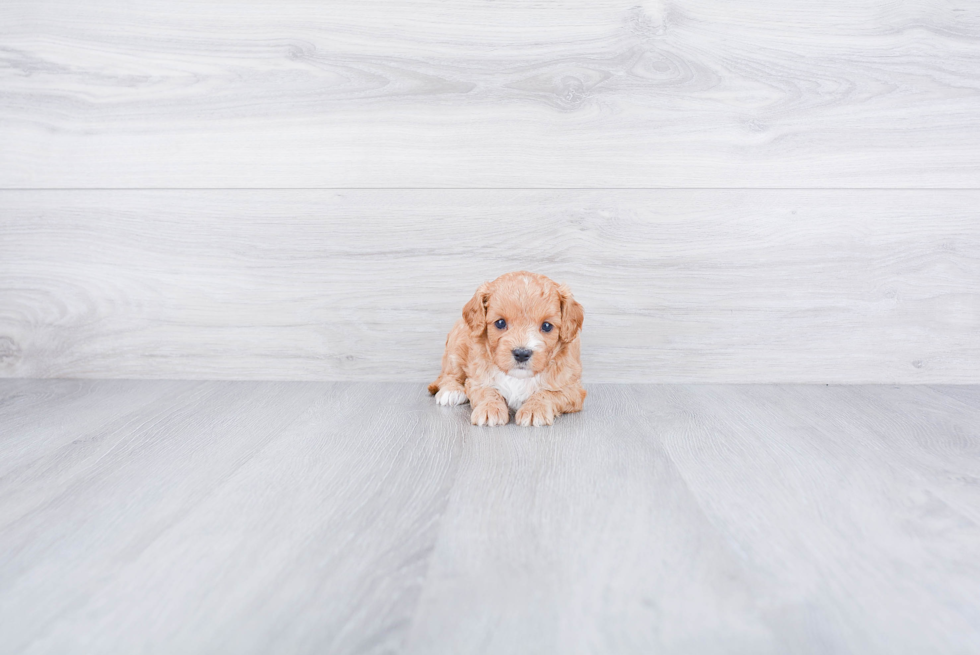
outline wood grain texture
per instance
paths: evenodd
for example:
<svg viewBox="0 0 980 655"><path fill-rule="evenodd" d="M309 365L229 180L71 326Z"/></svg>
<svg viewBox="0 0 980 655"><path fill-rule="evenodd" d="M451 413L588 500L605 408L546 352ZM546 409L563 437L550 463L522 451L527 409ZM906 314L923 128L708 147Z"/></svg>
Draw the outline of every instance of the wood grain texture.
<svg viewBox="0 0 980 655"><path fill-rule="evenodd" d="M649 421L660 428L665 448L712 525L724 534L749 571L774 584L761 612L780 640L810 634L807 652L972 652L980 635L980 566L973 554L980 539L980 517L976 484L980 470L980 405L955 403L929 390L915 387L745 387L643 389L642 401Z"/></svg>
<svg viewBox="0 0 980 655"><path fill-rule="evenodd" d="M559 191L374 190L336 191L254 191L0 192L0 375L8 377L76 377L274 379L380 379L427 382L436 376L446 333L479 283L506 271L528 268L568 283L586 308L583 354L586 381L683 382L980 382L980 193L973 191L791 191L787 190Z"/></svg>
<svg viewBox="0 0 980 655"><path fill-rule="evenodd" d="M60 381L46 384L5 381L0 426L29 419L51 423L39 432L23 427L3 436L0 461L14 453L20 462L0 479L0 653L66 652L390 652L409 622L455 469L459 427L435 413L419 411L427 394L417 387L382 385L358 388L326 383L182 383L161 397L161 382ZM118 415L101 426L77 424L57 390L68 386L95 408L119 407ZM137 412L119 401L143 391L145 407ZM49 398L45 403L16 401L21 396Z"/></svg>
<svg viewBox="0 0 980 655"><path fill-rule="evenodd" d="M864 0L717 3L706 0L533 2L523 0L374 2L207 2L10 0L0 5L0 188L337 187L979 187L980 175L980 9L970 0L901 3Z"/></svg>
<svg viewBox="0 0 980 655"><path fill-rule="evenodd" d="M592 385L583 413L561 417L553 428L474 428L467 423L467 408L437 408L419 384L0 380L0 384L0 652L487 653L975 653L980 647L980 496L980 387Z"/></svg>

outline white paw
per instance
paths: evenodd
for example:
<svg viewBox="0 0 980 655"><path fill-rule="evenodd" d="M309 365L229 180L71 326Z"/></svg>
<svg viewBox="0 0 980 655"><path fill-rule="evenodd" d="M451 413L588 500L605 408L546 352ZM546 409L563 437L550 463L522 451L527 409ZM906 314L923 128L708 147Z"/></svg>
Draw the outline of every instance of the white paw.
<svg viewBox="0 0 980 655"><path fill-rule="evenodd" d="M450 389L446 389L438 391L435 397L437 404L445 406L454 406L466 403L468 399L464 392Z"/></svg>

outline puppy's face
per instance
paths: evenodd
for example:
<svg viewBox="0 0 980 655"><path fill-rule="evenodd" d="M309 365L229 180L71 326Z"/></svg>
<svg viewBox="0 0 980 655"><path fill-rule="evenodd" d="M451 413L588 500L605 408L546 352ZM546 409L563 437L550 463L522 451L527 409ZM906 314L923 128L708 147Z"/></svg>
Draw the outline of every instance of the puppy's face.
<svg viewBox="0 0 980 655"><path fill-rule="evenodd" d="M573 299L567 287L560 286L544 276L523 272L505 275L481 287L464 309L463 315L476 338L485 338L494 364L501 370L514 377L522 378L531 377L545 370L562 343L567 343L577 336L583 321L582 306Z"/></svg>

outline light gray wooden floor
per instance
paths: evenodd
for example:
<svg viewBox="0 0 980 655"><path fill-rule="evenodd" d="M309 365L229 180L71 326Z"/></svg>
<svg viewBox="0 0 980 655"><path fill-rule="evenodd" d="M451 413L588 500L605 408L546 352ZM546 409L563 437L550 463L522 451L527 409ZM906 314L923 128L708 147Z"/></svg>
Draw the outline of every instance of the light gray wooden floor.
<svg viewBox="0 0 980 655"><path fill-rule="evenodd" d="M197 652L623 653L977 653L980 642L980 386L592 386L584 413L561 418L553 429L478 429L467 425L467 408L436 408L420 385L371 383L4 380L0 393L0 651L14 653Z"/></svg>

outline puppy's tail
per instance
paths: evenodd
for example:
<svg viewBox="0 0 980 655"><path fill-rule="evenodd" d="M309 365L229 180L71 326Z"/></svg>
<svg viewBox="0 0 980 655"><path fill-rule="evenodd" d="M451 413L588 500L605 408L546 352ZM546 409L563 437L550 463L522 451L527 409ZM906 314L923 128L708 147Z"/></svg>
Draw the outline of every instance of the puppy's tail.
<svg viewBox="0 0 980 655"><path fill-rule="evenodd" d="M435 395L439 390L440 386L439 385L438 380L437 380L428 385L428 391L431 395Z"/></svg>

